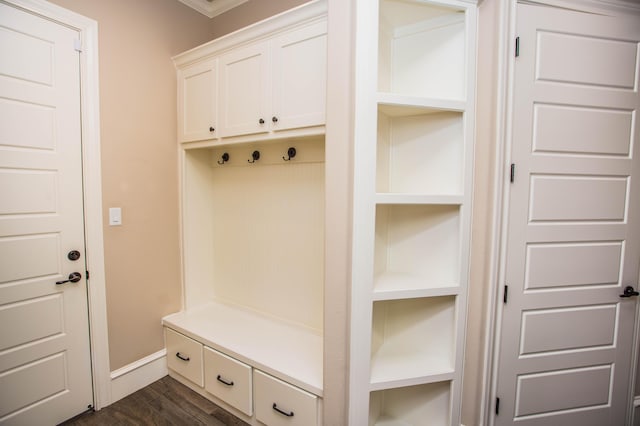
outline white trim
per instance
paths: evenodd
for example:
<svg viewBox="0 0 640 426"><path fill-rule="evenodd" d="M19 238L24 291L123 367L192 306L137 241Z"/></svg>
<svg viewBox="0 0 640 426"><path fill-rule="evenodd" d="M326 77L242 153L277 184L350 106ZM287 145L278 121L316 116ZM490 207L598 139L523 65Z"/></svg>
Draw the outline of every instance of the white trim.
<svg viewBox="0 0 640 426"><path fill-rule="evenodd" d="M191 63L219 55L231 48L252 43L262 38L292 29L293 27L306 25L315 20L324 19L327 13L327 0L315 0L268 18L215 39L173 57L175 67L182 67Z"/></svg>
<svg viewBox="0 0 640 426"><path fill-rule="evenodd" d="M212 18L219 15L248 1L249 0L219 0L215 1L211 0L179 0L179 1L206 16Z"/></svg>
<svg viewBox="0 0 640 426"><path fill-rule="evenodd" d="M81 77L81 99L83 170L85 210L85 224L87 268L90 272L88 291L90 337L94 399L94 408L99 409L111 403L109 355L107 326L102 217L102 190L100 148L99 78L98 58L98 23L93 20L43 0L5 0L15 6L78 30L82 41L83 50L80 55Z"/></svg>
<svg viewBox="0 0 640 426"><path fill-rule="evenodd" d="M168 373L166 358L166 348L140 359L121 368L112 372L110 376L111 384L111 391L112 403L117 401L133 393L166 376Z"/></svg>
<svg viewBox="0 0 640 426"><path fill-rule="evenodd" d="M501 2L498 30L499 34L497 77L496 135L495 158L494 191L490 264L490 286L486 315L485 362L483 372L483 400L481 416L483 424L493 425L495 421L494 403L497 396L497 376L499 368L499 356L502 312L503 304L499 302L501 284L504 280L505 269L504 252L506 245L506 222L508 203L506 165L510 157L512 88L513 76L513 46L515 38L515 16L516 2Z"/></svg>

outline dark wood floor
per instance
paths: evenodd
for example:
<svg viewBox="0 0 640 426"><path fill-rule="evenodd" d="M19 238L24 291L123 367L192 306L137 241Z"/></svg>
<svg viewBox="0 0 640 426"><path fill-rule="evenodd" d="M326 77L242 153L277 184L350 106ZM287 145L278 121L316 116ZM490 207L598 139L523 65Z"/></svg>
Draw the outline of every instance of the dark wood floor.
<svg viewBox="0 0 640 426"><path fill-rule="evenodd" d="M151 426L162 425L200 425L223 426L243 426L247 424L231 415L213 403L170 377L166 377L136 392L97 412L88 412L74 418L62 424L66 426L73 425L91 426L96 425L147 425Z"/></svg>

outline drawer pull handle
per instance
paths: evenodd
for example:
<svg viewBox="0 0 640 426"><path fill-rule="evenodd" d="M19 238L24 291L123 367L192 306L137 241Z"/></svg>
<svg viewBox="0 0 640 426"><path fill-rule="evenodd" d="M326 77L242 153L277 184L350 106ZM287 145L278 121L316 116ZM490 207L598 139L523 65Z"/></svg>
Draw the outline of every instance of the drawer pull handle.
<svg viewBox="0 0 640 426"><path fill-rule="evenodd" d="M225 385L229 386L233 386L234 384L234 382L232 381L227 381L222 378L221 375L218 375L216 380L224 384Z"/></svg>
<svg viewBox="0 0 640 426"><path fill-rule="evenodd" d="M176 355L176 357L184 361L189 361L190 359L190 357L188 356L184 356L179 353L181 352L177 352Z"/></svg>
<svg viewBox="0 0 640 426"><path fill-rule="evenodd" d="M275 403L274 402L272 408L279 413L283 415L288 417L292 417L294 416L294 412L293 411L289 412L286 412L277 407L277 404Z"/></svg>

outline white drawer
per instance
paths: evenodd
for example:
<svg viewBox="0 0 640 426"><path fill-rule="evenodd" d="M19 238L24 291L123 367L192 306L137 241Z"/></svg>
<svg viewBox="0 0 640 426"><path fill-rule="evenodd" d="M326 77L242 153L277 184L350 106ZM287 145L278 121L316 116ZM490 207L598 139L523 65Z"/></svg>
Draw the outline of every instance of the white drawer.
<svg viewBox="0 0 640 426"><path fill-rule="evenodd" d="M252 380L251 367L247 365L210 348L204 347L204 354L205 384L205 389L210 393L249 416L253 414L252 393Z"/></svg>
<svg viewBox="0 0 640 426"><path fill-rule="evenodd" d="M176 372L199 386L203 386L203 345L192 339L165 327L165 340L167 352L167 364L168 368Z"/></svg>
<svg viewBox="0 0 640 426"><path fill-rule="evenodd" d="M317 396L316 396L255 369L254 372L254 387L255 397L254 401L257 420L269 426L311 426L317 424Z"/></svg>

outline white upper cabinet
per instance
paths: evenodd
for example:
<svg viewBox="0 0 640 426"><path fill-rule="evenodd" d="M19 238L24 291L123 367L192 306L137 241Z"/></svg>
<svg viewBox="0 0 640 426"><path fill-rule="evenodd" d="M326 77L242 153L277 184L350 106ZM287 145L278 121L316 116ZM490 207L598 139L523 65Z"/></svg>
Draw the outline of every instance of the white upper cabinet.
<svg viewBox="0 0 640 426"><path fill-rule="evenodd" d="M269 42L260 42L244 48L234 50L220 57L220 114L221 122L220 135L224 137L268 131L267 119L270 92Z"/></svg>
<svg viewBox="0 0 640 426"><path fill-rule="evenodd" d="M324 125L326 82L326 22L324 21L286 32L265 42L259 42L223 55L220 60L220 85L221 136L225 137L306 127Z"/></svg>
<svg viewBox="0 0 640 426"><path fill-rule="evenodd" d="M326 80L327 56L326 52L327 36L327 26L325 20L281 35L272 41L273 65L273 96L271 121L273 130L282 130L312 126L324 125L325 121L326 95Z"/></svg>
<svg viewBox="0 0 640 426"><path fill-rule="evenodd" d="M178 138L180 142L185 142L209 139L217 137L217 107L216 103L217 93L217 59L209 59L178 70Z"/></svg>
<svg viewBox="0 0 640 426"><path fill-rule="evenodd" d="M178 71L178 109L179 142L186 142L223 139L228 143L275 138L323 134L325 121L327 61L327 27L326 16L322 13L297 22L283 15L279 27L277 18L264 26L252 26L193 49L174 58Z"/></svg>

